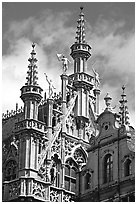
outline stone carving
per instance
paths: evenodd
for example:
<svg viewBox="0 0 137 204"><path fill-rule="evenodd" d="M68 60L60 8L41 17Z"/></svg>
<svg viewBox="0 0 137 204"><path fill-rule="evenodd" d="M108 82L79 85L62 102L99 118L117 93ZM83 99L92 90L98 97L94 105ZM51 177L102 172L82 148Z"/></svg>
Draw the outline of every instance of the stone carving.
<svg viewBox="0 0 137 204"><path fill-rule="evenodd" d="M87 137L87 138L89 142L89 139L93 133L94 131L94 130L90 123L86 123L85 128L85 133Z"/></svg>
<svg viewBox="0 0 137 204"><path fill-rule="evenodd" d="M70 194L66 194L66 192L63 196L63 202L72 202L72 196Z"/></svg>
<svg viewBox="0 0 137 204"><path fill-rule="evenodd" d="M97 74L96 69L95 71L93 67L92 69L95 76L95 88L97 88L100 84L100 77L98 73Z"/></svg>
<svg viewBox="0 0 137 204"><path fill-rule="evenodd" d="M9 195L11 198L16 197L20 194L20 182L16 181L18 182L10 183L9 186Z"/></svg>
<svg viewBox="0 0 137 204"><path fill-rule="evenodd" d="M43 164L44 165L41 165L40 169L39 167L38 175L41 179L45 181L49 181L50 180L49 177L48 170L48 166Z"/></svg>
<svg viewBox="0 0 137 204"><path fill-rule="evenodd" d="M60 175L61 161L58 156L57 154L53 154L55 155L51 157L52 161L51 159L51 164L50 168L51 166L50 171L50 180L52 184L53 185L57 187L61 186L60 185L60 182L59 181Z"/></svg>
<svg viewBox="0 0 137 204"><path fill-rule="evenodd" d="M46 78L47 83L48 81L49 87L49 98L52 98L53 93L53 89L57 89L53 86L52 81L53 80L49 80L48 75L47 77L46 73L44 73Z"/></svg>
<svg viewBox="0 0 137 204"><path fill-rule="evenodd" d="M73 147L74 148L77 144L78 146L78 142L74 141L70 139L67 139L66 137L65 142L65 156L67 156L71 155Z"/></svg>
<svg viewBox="0 0 137 204"><path fill-rule="evenodd" d="M68 68L68 66L70 62L67 57L66 57L62 54L57 54L57 57L59 61L63 61L62 62L63 73L65 74Z"/></svg>
<svg viewBox="0 0 137 204"><path fill-rule="evenodd" d="M75 119L74 118L73 113L71 113L68 117L66 121L67 134L68 133L70 134L73 135L76 129Z"/></svg>
<svg viewBox="0 0 137 204"><path fill-rule="evenodd" d="M50 193L50 201L53 202L59 202L59 192L56 190L51 190Z"/></svg>
<svg viewBox="0 0 137 204"><path fill-rule="evenodd" d="M58 136L54 142L51 148L51 153L53 154L57 153L56 154L60 155L61 141L61 134L58 134Z"/></svg>
<svg viewBox="0 0 137 204"><path fill-rule="evenodd" d="M81 163L85 163L86 161L85 155L84 154L80 149L76 149L76 151L74 153L74 157L75 161L79 164Z"/></svg>
<svg viewBox="0 0 137 204"><path fill-rule="evenodd" d="M35 182L33 183L32 194L35 195L37 197L39 197L43 199L45 199L46 195L46 193L45 186L41 183Z"/></svg>

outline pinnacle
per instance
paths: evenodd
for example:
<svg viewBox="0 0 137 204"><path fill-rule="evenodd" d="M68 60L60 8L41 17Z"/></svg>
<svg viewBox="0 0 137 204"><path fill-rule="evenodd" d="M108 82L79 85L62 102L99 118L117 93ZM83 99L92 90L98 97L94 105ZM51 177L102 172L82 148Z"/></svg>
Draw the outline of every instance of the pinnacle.
<svg viewBox="0 0 137 204"><path fill-rule="evenodd" d="M126 96L125 92L125 88L126 88L124 84L122 87L121 101L120 99L119 101L121 105L119 108L120 108L120 113L121 125L125 125L129 124L129 123L128 119L129 121L128 113L129 115L128 109Z"/></svg>
<svg viewBox="0 0 137 204"><path fill-rule="evenodd" d="M34 47L35 49L36 44L35 46L35 43L32 43L32 50L30 54L31 54L31 57L27 60L31 63L28 65L29 70L27 72L27 78L26 76L27 81L25 85L38 85L37 82L38 76L37 78L37 73L38 73L36 69L37 69L37 67L36 62L38 61L35 57L36 53Z"/></svg>

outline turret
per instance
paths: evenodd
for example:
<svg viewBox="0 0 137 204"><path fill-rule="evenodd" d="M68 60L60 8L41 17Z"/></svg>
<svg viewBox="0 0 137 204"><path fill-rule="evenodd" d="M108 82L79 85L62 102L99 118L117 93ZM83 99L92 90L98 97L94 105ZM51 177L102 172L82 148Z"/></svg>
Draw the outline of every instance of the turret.
<svg viewBox="0 0 137 204"><path fill-rule="evenodd" d="M27 78L26 76L27 81L23 87L21 89L21 99L23 100L24 104L24 115L25 119L36 119L37 121L38 115L38 106L42 98L41 93L43 91L41 87L38 85L37 80L38 80L37 73L37 64L36 66L37 59L35 57L36 53L34 49L35 48L35 44L33 42L32 47L31 57L27 60L31 63L28 65Z"/></svg>
<svg viewBox="0 0 137 204"><path fill-rule="evenodd" d="M83 7L80 7L80 11L79 18L77 21L78 25L77 23L76 39L75 43L71 46L71 55L74 61L74 74L70 75L68 78L68 84L73 87L73 90L76 90L77 94L76 108L75 110L76 124L78 131L79 138L81 138L84 133L84 129L87 122L89 122L89 99L90 91L93 90L95 82L94 76L87 74L87 60L90 58L91 54L91 48L88 44L85 39L85 22L83 10Z"/></svg>

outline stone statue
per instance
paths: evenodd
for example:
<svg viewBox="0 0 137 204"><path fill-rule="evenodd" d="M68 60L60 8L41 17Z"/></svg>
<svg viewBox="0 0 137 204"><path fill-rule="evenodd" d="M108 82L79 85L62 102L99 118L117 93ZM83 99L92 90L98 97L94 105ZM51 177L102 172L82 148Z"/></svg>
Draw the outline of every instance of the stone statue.
<svg viewBox="0 0 137 204"><path fill-rule="evenodd" d="M96 89L100 84L100 79L99 75L96 71L96 69L95 71L93 67L92 69L95 76L95 83Z"/></svg>
<svg viewBox="0 0 137 204"><path fill-rule="evenodd" d="M62 65L63 71L65 74L68 68L68 66L70 62L67 57L66 57L62 54L57 54L57 57L59 61L62 61Z"/></svg>
<svg viewBox="0 0 137 204"><path fill-rule="evenodd" d="M51 98L53 94L53 89L55 89L55 88L52 84L52 80L49 80L47 75L45 74L47 73L44 73L46 77L46 81L48 82L49 86L49 98Z"/></svg>

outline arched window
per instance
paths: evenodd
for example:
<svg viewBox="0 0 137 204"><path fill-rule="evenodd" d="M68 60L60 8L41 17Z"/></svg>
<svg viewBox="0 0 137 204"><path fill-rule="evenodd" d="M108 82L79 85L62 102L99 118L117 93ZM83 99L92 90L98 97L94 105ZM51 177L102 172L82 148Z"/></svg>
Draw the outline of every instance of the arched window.
<svg viewBox="0 0 137 204"><path fill-rule="evenodd" d="M87 173L85 177L85 189L90 189L91 178L91 174L89 173Z"/></svg>
<svg viewBox="0 0 137 204"><path fill-rule="evenodd" d="M109 182L113 180L113 164L112 155L111 154L107 154L104 159L104 183L105 183Z"/></svg>
<svg viewBox="0 0 137 204"><path fill-rule="evenodd" d="M124 164L124 175L125 177L131 175L131 160L129 159L127 159Z"/></svg>
<svg viewBox="0 0 137 204"><path fill-rule="evenodd" d="M12 160L8 162L6 166L5 173L5 179L6 181L10 181L16 179L17 177L17 165L16 161Z"/></svg>
<svg viewBox="0 0 137 204"><path fill-rule="evenodd" d="M76 164L73 160L73 159L70 158L69 161L68 159L65 165L65 188L68 192L69 191L75 192L76 186L76 174L77 168Z"/></svg>

